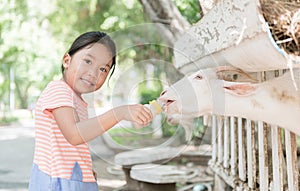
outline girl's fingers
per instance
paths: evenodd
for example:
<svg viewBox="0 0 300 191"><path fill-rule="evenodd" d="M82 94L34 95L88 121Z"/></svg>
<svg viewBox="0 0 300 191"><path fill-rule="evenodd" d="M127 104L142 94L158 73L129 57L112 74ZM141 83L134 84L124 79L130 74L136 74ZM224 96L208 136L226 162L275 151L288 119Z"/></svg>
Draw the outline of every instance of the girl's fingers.
<svg viewBox="0 0 300 191"><path fill-rule="evenodd" d="M153 116L152 115L151 110L145 107L145 109L144 107L145 113L143 113L147 118L151 120Z"/></svg>
<svg viewBox="0 0 300 191"><path fill-rule="evenodd" d="M128 116L128 120L130 120L143 126L144 126L148 125L151 121L152 119L152 115L150 109L146 107L145 106L140 104L135 104L137 105L131 105L128 107L130 116Z"/></svg>
<svg viewBox="0 0 300 191"><path fill-rule="evenodd" d="M144 114L140 114L138 117L139 123L144 125L145 124L149 123L151 120L152 119L147 118Z"/></svg>
<svg viewBox="0 0 300 191"><path fill-rule="evenodd" d="M137 122L142 125L145 126L150 123L152 118L149 114L145 112L140 112L142 113L138 114L137 118Z"/></svg>
<svg viewBox="0 0 300 191"><path fill-rule="evenodd" d="M143 116L145 117L148 122L150 122L153 118L152 114L150 110L151 109L145 108L144 112L142 112Z"/></svg>

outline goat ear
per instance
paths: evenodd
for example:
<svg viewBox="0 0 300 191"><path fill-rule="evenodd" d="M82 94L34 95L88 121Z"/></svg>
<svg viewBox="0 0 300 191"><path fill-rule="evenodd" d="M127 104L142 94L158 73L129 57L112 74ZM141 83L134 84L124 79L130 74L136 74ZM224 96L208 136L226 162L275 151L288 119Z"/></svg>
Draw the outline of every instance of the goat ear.
<svg viewBox="0 0 300 191"><path fill-rule="evenodd" d="M257 86L256 84L248 83L224 83L224 85L223 87L225 91L236 96L248 96L255 93L256 88L257 90Z"/></svg>

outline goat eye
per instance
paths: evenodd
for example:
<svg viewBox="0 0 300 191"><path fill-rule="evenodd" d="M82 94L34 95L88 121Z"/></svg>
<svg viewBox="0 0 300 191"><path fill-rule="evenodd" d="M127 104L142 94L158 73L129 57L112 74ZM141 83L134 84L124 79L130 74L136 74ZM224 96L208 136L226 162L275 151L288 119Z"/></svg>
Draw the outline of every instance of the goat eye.
<svg viewBox="0 0 300 191"><path fill-rule="evenodd" d="M234 74L233 77L234 80L237 80L238 76L238 74Z"/></svg>
<svg viewBox="0 0 300 191"><path fill-rule="evenodd" d="M202 80L204 78L200 75L197 75L197 77L196 75L194 79L198 80Z"/></svg>

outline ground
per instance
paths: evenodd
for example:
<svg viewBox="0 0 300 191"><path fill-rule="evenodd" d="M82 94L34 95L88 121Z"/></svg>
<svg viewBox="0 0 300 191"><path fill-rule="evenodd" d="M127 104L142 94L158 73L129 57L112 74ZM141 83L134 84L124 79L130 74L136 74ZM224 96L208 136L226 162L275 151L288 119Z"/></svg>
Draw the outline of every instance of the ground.
<svg viewBox="0 0 300 191"><path fill-rule="evenodd" d="M0 126L0 148L1 152L0 157L0 191L26 191L28 186L28 182L33 158L34 144L34 129L32 125L32 121L28 121L21 124L19 123L8 126ZM98 151L98 156L93 153L93 159L94 169L97 173L98 179L100 186L100 191L109 191L113 190L117 186L121 186L125 184L124 177L121 175L116 175L108 173L107 169L111 168L115 165L112 164L113 158L113 152L107 152L107 150L103 149L104 153L99 153ZM115 170L116 172L121 173L119 170Z"/></svg>
<svg viewBox="0 0 300 191"><path fill-rule="evenodd" d="M34 130L32 121L23 121L23 123L19 123L8 126L0 126L0 148L1 152L0 163L0 191L23 191L27 190L29 177L33 158L34 144ZM97 174L97 179L100 191L112 191L125 185L126 183L123 172L119 166L114 163L114 157L120 150L108 148L103 142L94 142L98 146L94 147L91 143L91 148L94 170ZM152 141L146 140L144 146L148 146L151 144L163 143L167 140L161 139L152 139Z"/></svg>

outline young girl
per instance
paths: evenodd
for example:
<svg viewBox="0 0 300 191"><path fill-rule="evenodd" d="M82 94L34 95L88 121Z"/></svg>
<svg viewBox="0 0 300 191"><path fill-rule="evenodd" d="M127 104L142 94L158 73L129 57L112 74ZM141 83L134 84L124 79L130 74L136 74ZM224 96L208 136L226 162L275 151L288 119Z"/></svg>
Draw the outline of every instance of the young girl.
<svg viewBox="0 0 300 191"><path fill-rule="evenodd" d="M92 170L92 163L89 148L87 142L100 135L122 120L128 120L145 126L149 124L152 119L151 113L149 109L140 104L120 106L112 109L101 115L94 118L88 119L87 106L86 102L81 98L82 94L92 92L98 90L104 83L109 73L113 74L116 62L116 50L115 45L111 38L106 34L102 32L88 32L79 36L73 43L69 50L63 57L62 67L63 79L50 82L41 95L36 106L36 115L35 120L36 134L35 151L32 171L29 186L29 191L98 191L98 186Z"/></svg>

